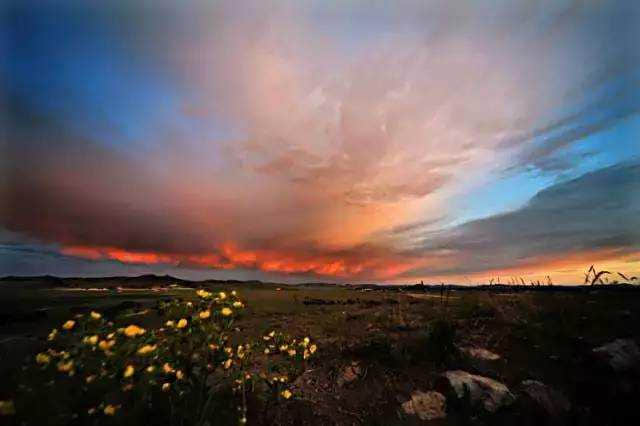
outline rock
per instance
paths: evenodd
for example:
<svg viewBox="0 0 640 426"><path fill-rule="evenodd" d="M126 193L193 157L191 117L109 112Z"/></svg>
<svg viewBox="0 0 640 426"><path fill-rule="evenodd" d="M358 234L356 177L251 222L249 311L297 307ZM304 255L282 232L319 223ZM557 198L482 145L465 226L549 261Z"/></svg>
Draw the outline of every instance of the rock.
<svg viewBox="0 0 640 426"><path fill-rule="evenodd" d="M448 371L443 374L443 378L440 382L443 389L452 389L458 398L464 398L467 394L473 404L481 404L487 412L494 412L503 407L511 404L515 401L515 397L510 391L506 385L495 380L482 376L476 375L460 370Z"/></svg>
<svg viewBox="0 0 640 426"><path fill-rule="evenodd" d="M487 361L491 361L500 360L501 356L489 350L484 348L470 347L464 347L459 350L471 357L480 360Z"/></svg>
<svg viewBox="0 0 640 426"><path fill-rule="evenodd" d="M427 392L417 391L412 394L410 399L402 404L403 411L407 414L412 415L417 415L422 420L429 420L445 418L446 416L446 400L445 396L438 392L434 391Z"/></svg>
<svg viewBox="0 0 640 426"><path fill-rule="evenodd" d="M543 413L550 418L558 420L566 416L571 411L571 405L569 401L563 394L539 381L533 380L526 380L521 383L520 392L526 400L530 401L532 406Z"/></svg>
<svg viewBox="0 0 640 426"><path fill-rule="evenodd" d="M636 371L640 371L640 349L635 341L631 339L616 339L616 340L592 350L593 354L600 360L617 372Z"/></svg>
<svg viewBox="0 0 640 426"><path fill-rule="evenodd" d="M352 364L344 368L341 376L339 377L337 382L339 386L343 386L354 381L359 378L362 373L361 367L359 366L357 362L352 362Z"/></svg>

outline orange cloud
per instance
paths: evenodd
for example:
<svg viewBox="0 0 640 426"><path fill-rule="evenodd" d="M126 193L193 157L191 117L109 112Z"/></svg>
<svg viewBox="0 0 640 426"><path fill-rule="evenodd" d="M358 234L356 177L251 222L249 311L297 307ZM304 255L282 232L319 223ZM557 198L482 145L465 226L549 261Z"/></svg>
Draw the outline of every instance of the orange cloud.
<svg viewBox="0 0 640 426"><path fill-rule="evenodd" d="M236 244L228 242L220 246L217 253L193 255L133 251L112 247L71 246L62 248L61 254L93 260L113 260L130 264L176 264L224 270L244 268L284 274L309 274L321 277L361 280L372 279L390 282L406 283L408 279L402 277L404 273L415 268L434 264L434 259L427 257L405 257L401 259L389 254L364 258L354 253L326 255L314 255L276 250L250 250L238 248ZM428 282L469 283L486 283L492 278L501 277L501 282L506 283L513 277L524 279L526 283L539 280L545 283L547 274L558 284L574 284L582 282L584 273L592 263L602 269L634 275L640 268L640 252L611 248L596 250L582 250L558 256L537 256L510 268L496 269L466 275L446 274L427 275L418 279ZM464 259L446 259L451 265Z"/></svg>
<svg viewBox="0 0 640 426"><path fill-rule="evenodd" d="M94 260L115 260L124 263L156 264L160 263L173 263L173 256L151 252L144 252L132 251L111 247L96 247L74 246L66 247L61 250L62 254Z"/></svg>
<svg viewBox="0 0 640 426"><path fill-rule="evenodd" d="M397 259L393 256L384 255L365 257L358 253L313 254L279 250L250 250L238 248L236 244L228 242L221 245L215 253L193 255L174 253L162 253L143 251L135 251L112 247L84 246L69 246L61 249L61 254L93 260L115 260L123 263L144 264L178 264L182 266L188 265L216 269L232 269L245 268L284 274L310 274L323 277L372 279L385 280L390 279L418 265L416 260Z"/></svg>

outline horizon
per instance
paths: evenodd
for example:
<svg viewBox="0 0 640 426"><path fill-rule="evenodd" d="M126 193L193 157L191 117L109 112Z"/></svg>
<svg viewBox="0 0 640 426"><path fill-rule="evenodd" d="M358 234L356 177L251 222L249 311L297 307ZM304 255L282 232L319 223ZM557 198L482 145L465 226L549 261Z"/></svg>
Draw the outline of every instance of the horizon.
<svg viewBox="0 0 640 426"><path fill-rule="evenodd" d="M102 276L169 275L191 280L405 284L420 282L475 284L514 277L572 285L582 283L589 266L630 276L640 273L640 63L638 5L614 1L542 2L536 7L523 0L505 5L435 1L367 2L242 2L155 2L154 7L122 1L99 5L70 0L51 3L10 1L3 9L1 118L4 129L0 160L0 276Z"/></svg>
<svg viewBox="0 0 640 426"><path fill-rule="evenodd" d="M493 286L522 287L526 288L531 287L589 287L593 284L585 282L579 283L557 284L540 281L523 284L517 281L509 282L495 282L487 283L480 282L474 283L438 282L409 282L399 283L355 282L343 281L339 282L307 281L291 282L252 280L240 280L232 279L224 280L212 278L196 279L185 278L168 274L161 275L150 273L149 274L133 275L115 275L77 276L51 275L47 274L43 275L6 275L0 276L0 281L14 279L20 280L25 279L37 279L50 278L62 280L100 280L124 278L133 279L145 278L149 277L156 278L164 278L173 279L190 283L225 282L232 282L242 284L256 282L262 284L272 284L296 286L313 285L363 286L398 287L409 287L422 285L426 287L438 287L442 286L465 287L482 287ZM615 283L606 283L593 282L597 287L604 286L609 287L616 284L627 285L633 284L633 282ZM509 277L514 279L520 277Z"/></svg>
<svg viewBox="0 0 640 426"><path fill-rule="evenodd" d="M152 273L121 275L53 275L49 274L33 275L0 275L0 281L10 280L37 279L50 278L60 280L102 280L124 278L130 279L151 278L165 278L194 283L221 282L249 283L256 282L262 284L276 284L297 286L312 285L364 286L397 287L417 286L421 285L427 287L451 286L456 287L481 287L494 286L517 287L581 287L600 286L604 285L608 287L619 284L624 285L630 285L636 283L637 277L625 278L619 273L606 271L609 275L623 277L623 283L617 279L611 282L596 279L597 268L593 273L585 273L586 278L581 282L555 284L549 275L545 276L545 280L533 280L522 283L522 277L513 276L504 277L508 281L501 282L502 277L494 277L485 282L479 281L473 283L443 282L408 282L401 282L389 283L370 281L355 282L343 281L323 281L319 280L297 281L272 281L256 279L241 280L232 278L228 279L208 278L189 278L188 274L180 277L180 271L175 275L167 273L162 274ZM591 265L591 269L596 265Z"/></svg>

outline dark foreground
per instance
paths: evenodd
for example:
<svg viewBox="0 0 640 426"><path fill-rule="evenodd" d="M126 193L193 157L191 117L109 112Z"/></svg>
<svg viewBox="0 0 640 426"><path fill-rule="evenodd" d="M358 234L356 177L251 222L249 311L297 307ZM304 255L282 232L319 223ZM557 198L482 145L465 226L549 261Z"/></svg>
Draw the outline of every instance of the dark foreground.
<svg viewBox="0 0 640 426"><path fill-rule="evenodd" d="M294 287L274 284L210 283L203 285L211 290L238 291L247 303L247 309L235 325L245 334L257 339L273 330L299 336L311 336L318 344L318 351L297 377L290 377L293 397L265 403L258 398L248 399L248 424L372 425L431 424L525 425L550 424L589 425L640 425L640 411L636 406L640 392L640 292L601 287L576 291L495 288L501 291L440 291L408 287L404 292L321 286ZM167 279L148 277L141 281L131 280L122 283L124 290L71 290L63 287L113 287L118 283L40 280L0 281L0 400L11 399L22 380L21 365L33 363L34 354L46 348L48 332L74 314L97 310L116 320L124 316L139 315L141 323L153 323L158 301L173 298L195 300L194 290L168 286ZM117 417L78 417L77 424L123 424ZM20 412L0 419L18 421ZM180 287L192 284L181 282Z"/></svg>

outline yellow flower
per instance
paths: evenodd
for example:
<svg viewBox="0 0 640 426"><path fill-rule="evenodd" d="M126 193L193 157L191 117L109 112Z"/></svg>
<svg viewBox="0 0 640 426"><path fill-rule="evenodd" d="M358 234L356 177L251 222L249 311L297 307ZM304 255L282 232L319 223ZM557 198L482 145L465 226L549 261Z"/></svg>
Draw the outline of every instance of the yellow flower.
<svg viewBox="0 0 640 426"><path fill-rule="evenodd" d="M149 373L153 373L155 370L155 366L151 365L146 368L146 371Z"/></svg>
<svg viewBox="0 0 640 426"><path fill-rule="evenodd" d="M176 377L178 380L182 380L184 377L184 372L183 374L182 370L177 370L176 373Z"/></svg>
<svg viewBox="0 0 640 426"><path fill-rule="evenodd" d="M222 292L219 293L219 297L221 300L225 300L227 296L226 293Z"/></svg>
<svg viewBox="0 0 640 426"><path fill-rule="evenodd" d="M244 306L242 302L238 301L237 301L233 303L233 307L236 308L243 308Z"/></svg>
<svg viewBox="0 0 640 426"><path fill-rule="evenodd" d="M203 298L207 298L211 297L212 293L211 293L207 291L202 289L198 290L197 289L196 293L199 297Z"/></svg>
<svg viewBox="0 0 640 426"><path fill-rule="evenodd" d="M168 327L173 327L175 326L175 322L172 320L168 320L167 322L166 320L165 326Z"/></svg>
<svg viewBox="0 0 640 426"><path fill-rule="evenodd" d="M272 339L275 335L275 331L273 331L269 333L269 337L272 337Z"/></svg>
<svg viewBox="0 0 640 426"><path fill-rule="evenodd" d="M113 339L113 338L115 335L115 333L113 332L107 335L108 340L109 339Z"/></svg>
<svg viewBox="0 0 640 426"><path fill-rule="evenodd" d="M123 377L126 378L130 377L134 374L135 370L133 366L132 365L128 365L125 369L124 374L123 372Z"/></svg>
<svg viewBox="0 0 640 426"><path fill-rule="evenodd" d="M224 316L228 316L232 315L233 311L229 308L228 307L224 307L221 311L221 314Z"/></svg>
<svg viewBox="0 0 640 426"><path fill-rule="evenodd" d="M84 343L86 344L95 345L98 343L98 339L99 339L98 335L95 335L91 336L86 336L83 340Z"/></svg>
<svg viewBox="0 0 640 426"><path fill-rule="evenodd" d="M310 341L309 337L305 337L303 340L302 344L306 347L310 342Z"/></svg>
<svg viewBox="0 0 640 426"><path fill-rule="evenodd" d="M199 313L199 318L202 319L206 319L210 317L210 312L211 311L207 310Z"/></svg>
<svg viewBox="0 0 640 426"><path fill-rule="evenodd" d="M318 347L314 344L312 344L309 348L309 352L312 354L316 352L317 348Z"/></svg>
<svg viewBox="0 0 640 426"><path fill-rule="evenodd" d="M96 320L98 320L102 317L100 313L93 311L90 314L91 319Z"/></svg>
<svg viewBox="0 0 640 426"><path fill-rule="evenodd" d="M109 403L106 407L105 405L104 411L103 409L105 415L107 415L111 416L115 415L116 411L118 407L110 404Z"/></svg>
<svg viewBox="0 0 640 426"><path fill-rule="evenodd" d="M303 359L308 359L310 355L309 351L306 348L303 353Z"/></svg>
<svg viewBox="0 0 640 426"><path fill-rule="evenodd" d="M181 329L186 327L188 323L186 319L183 318L179 320L177 324L177 328Z"/></svg>
<svg viewBox="0 0 640 426"><path fill-rule="evenodd" d="M107 341L105 340L103 340L99 342L98 347L103 350L106 351L108 350L116 344L115 340L111 340Z"/></svg>
<svg viewBox="0 0 640 426"><path fill-rule="evenodd" d="M227 359L224 363L224 365L223 363L225 369L229 369L230 368L232 364L232 360L231 359Z"/></svg>
<svg viewBox="0 0 640 426"><path fill-rule="evenodd" d="M56 337L58 333L58 331L55 327L50 333L48 336L47 340L50 341L54 340Z"/></svg>
<svg viewBox="0 0 640 426"><path fill-rule="evenodd" d="M61 372L70 372L73 370L74 362L71 360L66 362L64 361L60 361L57 365L58 370Z"/></svg>
<svg viewBox="0 0 640 426"><path fill-rule="evenodd" d="M290 349L289 351L288 349L288 354L291 356L295 356L296 354L296 350L294 349Z"/></svg>
<svg viewBox="0 0 640 426"><path fill-rule="evenodd" d="M136 325L130 325L124 329L124 334L129 337L135 337L141 335L145 333L145 329L141 328Z"/></svg>
<svg viewBox="0 0 640 426"><path fill-rule="evenodd" d="M193 307L193 303L192 302L188 302L187 301L186 306L190 308Z"/></svg>
<svg viewBox="0 0 640 426"><path fill-rule="evenodd" d="M171 386L170 383L164 383L162 386L162 391L166 392L169 391Z"/></svg>
<svg viewBox="0 0 640 426"><path fill-rule="evenodd" d="M292 394L288 389L286 389L280 393L285 399L287 399L291 398Z"/></svg>
<svg viewBox="0 0 640 426"><path fill-rule="evenodd" d="M141 347L137 350L137 354L143 356L147 355L156 350L157 345L148 345L148 344Z"/></svg>
<svg viewBox="0 0 640 426"><path fill-rule="evenodd" d="M50 361L50 356L44 353L38 353L36 356L36 362L39 364L48 364Z"/></svg>
<svg viewBox="0 0 640 426"><path fill-rule="evenodd" d="M265 348L264 353L264 354L268 355L270 352L271 351L267 348Z"/></svg>
<svg viewBox="0 0 640 426"><path fill-rule="evenodd" d="M163 366L163 371L167 374L173 373L175 371L169 363L165 363Z"/></svg>
<svg viewBox="0 0 640 426"><path fill-rule="evenodd" d="M15 413L15 408L14 401L12 400L0 400L0 415L7 416L16 414Z"/></svg>
<svg viewBox="0 0 640 426"><path fill-rule="evenodd" d="M62 328L66 330L71 330L75 325L75 321L73 320L68 320L63 324Z"/></svg>
<svg viewBox="0 0 640 426"><path fill-rule="evenodd" d="M279 349L280 349L281 352L287 351L288 349L288 345L281 345Z"/></svg>

